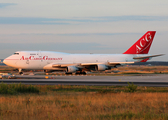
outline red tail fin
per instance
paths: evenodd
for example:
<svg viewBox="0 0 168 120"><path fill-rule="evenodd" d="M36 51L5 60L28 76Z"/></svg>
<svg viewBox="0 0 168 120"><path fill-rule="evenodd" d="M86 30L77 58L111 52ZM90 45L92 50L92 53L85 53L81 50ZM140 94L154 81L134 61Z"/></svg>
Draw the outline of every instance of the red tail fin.
<svg viewBox="0 0 168 120"><path fill-rule="evenodd" d="M149 31L146 33L133 45L125 52L122 54L148 54L149 50L153 40L154 36L156 32L157 31Z"/></svg>

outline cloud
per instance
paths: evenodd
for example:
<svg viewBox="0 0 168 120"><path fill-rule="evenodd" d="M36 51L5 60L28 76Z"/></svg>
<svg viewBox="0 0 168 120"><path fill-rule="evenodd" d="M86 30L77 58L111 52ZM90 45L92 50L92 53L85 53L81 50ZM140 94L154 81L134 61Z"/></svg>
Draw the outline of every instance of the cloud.
<svg viewBox="0 0 168 120"><path fill-rule="evenodd" d="M73 33L59 34L45 33L27 33L29 34L25 33L20 34L18 35L45 35L49 36L47 35L58 36L92 36L99 35L108 36L117 35L130 34L142 34L140 33Z"/></svg>
<svg viewBox="0 0 168 120"><path fill-rule="evenodd" d="M0 17L0 24L70 24L68 23L62 22L67 20L61 19L54 19L50 18L52 19L48 18L39 18L25 17ZM50 23L46 21L58 21L54 23Z"/></svg>
<svg viewBox="0 0 168 120"><path fill-rule="evenodd" d="M58 43L51 43L53 44L49 43L27 43L26 45L23 43L14 43L10 44L6 43L1 43L1 48L3 49L7 49L5 48L10 49L10 48L14 49L19 50L19 49L24 50L43 50L41 49L46 50L57 50L55 49L59 50L57 49L62 50L67 50L65 51L72 50L80 50L78 49L83 50L88 49L92 50L90 49L95 49L96 47L96 49L100 47L104 47L105 46L98 43L92 43L94 42L89 43L79 42L81 43L74 42L70 42L64 43L58 42L60 43L56 42Z"/></svg>
<svg viewBox="0 0 168 120"><path fill-rule="evenodd" d="M54 18L49 18L27 17L0 17L0 24L49 24L47 25L54 24L63 25L63 24L67 25L68 24L76 24L87 23L110 22L127 21L164 21L168 20L168 16L108 16L104 17L96 17L80 18L72 18L66 19L56 18L58 19Z"/></svg>
<svg viewBox="0 0 168 120"><path fill-rule="evenodd" d="M92 17L98 20L96 21L104 22L108 22L123 21L163 21L168 20L168 16L139 16L133 15L135 16L111 16L97 17Z"/></svg>
<svg viewBox="0 0 168 120"><path fill-rule="evenodd" d="M93 17L100 16L109 16L114 15L112 16L132 15L147 15L145 16L153 15L157 15L159 16L168 14L167 5L168 5L168 1L166 0L158 0L160 1L154 0L141 1L131 0L118 0L120 1L114 0L108 0L104 1L100 0L83 0L85 1L79 0L70 0L72 1L66 0L57 0L59 1L51 0L48 1L44 0L15 0L15 3L19 4L15 7L11 7L11 9L5 9L4 11L0 11L0 16L7 17L21 17L19 16L26 17L38 17L57 18L78 17L86 17L95 16ZM13 3L14 0L6 0L9 1L7 2Z"/></svg>
<svg viewBox="0 0 168 120"><path fill-rule="evenodd" d="M0 3L0 8L4 8L8 6L14 5L18 5L15 3Z"/></svg>

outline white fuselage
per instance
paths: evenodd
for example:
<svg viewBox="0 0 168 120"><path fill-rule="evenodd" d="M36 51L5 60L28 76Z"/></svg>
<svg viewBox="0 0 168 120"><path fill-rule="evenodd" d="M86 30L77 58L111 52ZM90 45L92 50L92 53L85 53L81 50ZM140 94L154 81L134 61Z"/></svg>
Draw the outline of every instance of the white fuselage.
<svg viewBox="0 0 168 120"><path fill-rule="evenodd" d="M134 60L133 57L144 56L146 55L142 54L134 54L136 55L128 54L72 54L59 52L45 51L19 51L5 59L4 62L6 64L13 67L23 69L50 69L50 63L51 65L53 64L51 63L60 65L59 64L64 65L62 64L76 65L82 63L99 63L106 64L109 62L134 62L139 60Z"/></svg>

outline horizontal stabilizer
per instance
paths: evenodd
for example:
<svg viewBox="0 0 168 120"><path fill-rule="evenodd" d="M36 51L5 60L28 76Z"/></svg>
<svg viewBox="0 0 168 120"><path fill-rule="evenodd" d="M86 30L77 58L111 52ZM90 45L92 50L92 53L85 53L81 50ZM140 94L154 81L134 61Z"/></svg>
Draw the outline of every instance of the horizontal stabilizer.
<svg viewBox="0 0 168 120"><path fill-rule="evenodd" d="M149 58L156 57L164 55L165 54L160 54L156 55L147 56L139 57L135 57L132 59L144 59Z"/></svg>

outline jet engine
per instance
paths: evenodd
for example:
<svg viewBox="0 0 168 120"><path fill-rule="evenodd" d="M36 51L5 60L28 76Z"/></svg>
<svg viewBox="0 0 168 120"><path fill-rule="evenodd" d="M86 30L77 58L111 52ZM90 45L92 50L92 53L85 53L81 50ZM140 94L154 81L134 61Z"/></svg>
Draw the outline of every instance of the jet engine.
<svg viewBox="0 0 168 120"><path fill-rule="evenodd" d="M67 69L66 73L72 73L77 71L79 69L77 67L73 66L68 66Z"/></svg>
<svg viewBox="0 0 168 120"><path fill-rule="evenodd" d="M103 71L109 69L108 66L107 66L103 64L99 64L96 66L96 70L99 71Z"/></svg>

